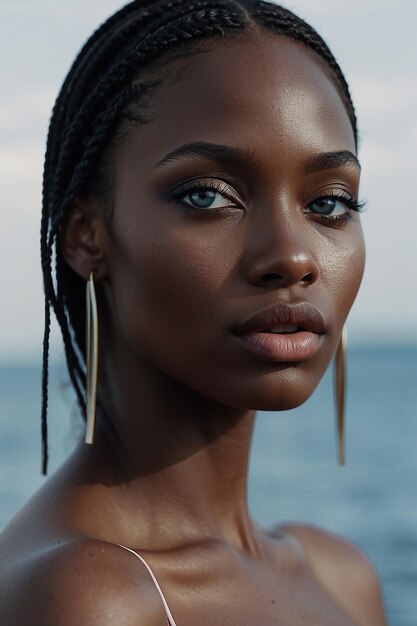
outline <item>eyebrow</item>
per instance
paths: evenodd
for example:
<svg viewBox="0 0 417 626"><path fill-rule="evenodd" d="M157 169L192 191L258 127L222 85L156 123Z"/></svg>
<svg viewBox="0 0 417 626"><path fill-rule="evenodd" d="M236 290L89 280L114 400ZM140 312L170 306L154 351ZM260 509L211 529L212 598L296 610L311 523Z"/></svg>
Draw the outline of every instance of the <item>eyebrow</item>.
<svg viewBox="0 0 417 626"><path fill-rule="evenodd" d="M244 166L255 165L257 161L254 157L252 151L231 146L206 142L192 142L183 145L170 152L159 161L155 166L158 167L192 156L224 163L232 163Z"/></svg>
<svg viewBox="0 0 417 626"><path fill-rule="evenodd" d="M173 150L163 157L156 165L157 168L190 157L196 157L224 163L232 163L243 166L254 166L258 162L251 150L226 145L200 141L187 143ZM329 152L316 155L307 160L303 167L303 173L307 175L318 171L335 168L347 165L361 169L360 164L356 156L351 151L346 150L342 151Z"/></svg>
<svg viewBox="0 0 417 626"><path fill-rule="evenodd" d="M306 175L323 170L337 168L346 165L361 169L360 163L355 155L351 152L347 150L342 151L331 152L319 154L310 158L304 165L303 172Z"/></svg>

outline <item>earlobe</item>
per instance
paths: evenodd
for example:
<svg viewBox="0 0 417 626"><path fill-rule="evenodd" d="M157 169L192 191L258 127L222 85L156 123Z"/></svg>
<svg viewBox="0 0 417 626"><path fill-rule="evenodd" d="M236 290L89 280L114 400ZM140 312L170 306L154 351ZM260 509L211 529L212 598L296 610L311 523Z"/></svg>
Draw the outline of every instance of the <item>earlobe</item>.
<svg viewBox="0 0 417 626"><path fill-rule="evenodd" d="M94 270L95 279L103 278L107 272L107 267L105 251L106 228L99 209L95 203L86 201L81 203L77 201L69 211L60 228L60 251L67 264L84 280L88 280L91 271Z"/></svg>

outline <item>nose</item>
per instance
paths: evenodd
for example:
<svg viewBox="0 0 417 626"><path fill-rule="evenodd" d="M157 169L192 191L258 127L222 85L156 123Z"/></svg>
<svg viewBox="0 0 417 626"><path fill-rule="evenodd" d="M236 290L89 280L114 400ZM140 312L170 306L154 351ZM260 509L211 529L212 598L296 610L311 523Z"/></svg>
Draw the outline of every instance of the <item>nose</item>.
<svg viewBox="0 0 417 626"><path fill-rule="evenodd" d="M306 230L312 228L298 219L295 223L287 217L281 216L273 222L269 221L269 225L253 230L246 254L246 268L247 280L254 285L262 287L278 287L285 288L293 285L308 286L314 283L319 277L319 267L312 253L314 234Z"/></svg>

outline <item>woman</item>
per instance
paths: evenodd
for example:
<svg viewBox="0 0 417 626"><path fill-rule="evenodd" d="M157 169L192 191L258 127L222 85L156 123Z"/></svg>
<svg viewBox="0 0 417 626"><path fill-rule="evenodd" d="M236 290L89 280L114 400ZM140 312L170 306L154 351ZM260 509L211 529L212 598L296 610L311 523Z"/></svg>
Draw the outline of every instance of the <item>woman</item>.
<svg viewBox="0 0 417 626"><path fill-rule="evenodd" d="M364 252L359 216L356 118L346 82L330 51L314 30L291 13L268 3L246 0L176 2L133 2L113 16L90 38L73 65L56 102L50 128L45 166L42 253L46 300L43 426L45 471L47 462L46 431L48 341L51 306L62 329L71 380L87 419L87 446L82 442L72 456L7 527L1 537L2 589L0 604L3 625L112 624L131 626L216 624L341 626L386 624L377 577L366 558L345 541L312 527L283 525L267 532L250 519L246 498L248 454L256 411L294 408L310 397L334 354L363 274ZM86 309L90 327L85 337ZM98 362L98 393L94 392ZM85 340L92 350L86 359Z"/></svg>

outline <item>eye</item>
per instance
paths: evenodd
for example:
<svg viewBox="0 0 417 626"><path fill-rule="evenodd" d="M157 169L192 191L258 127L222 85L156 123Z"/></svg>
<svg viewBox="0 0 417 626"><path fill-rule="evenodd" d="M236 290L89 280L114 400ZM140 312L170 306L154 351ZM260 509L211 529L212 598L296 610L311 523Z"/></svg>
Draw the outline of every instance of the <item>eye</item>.
<svg viewBox="0 0 417 626"><path fill-rule="evenodd" d="M204 211L213 211L235 207L240 205L241 201L238 195L231 186L224 181L216 179L209 179L205 180L195 180L187 183L176 189L173 193L173 197L176 201L186 205L192 209Z"/></svg>
<svg viewBox="0 0 417 626"><path fill-rule="evenodd" d="M211 189L206 189L202 188L198 190L183 196L183 200L188 204L196 208L202 209L215 208L222 208L230 205L230 201L224 196L218 192Z"/></svg>
<svg viewBox="0 0 417 626"><path fill-rule="evenodd" d="M359 211L363 208L365 203L362 203L350 197L343 194L331 194L319 197L307 205L307 212L309 212L326 217L337 219L347 216L351 210L355 211Z"/></svg>
<svg viewBox="0 0 417 626"><path fill-rule="evenodd" d="M308 207L312 213L316 213L322 215L335 217L347 214L348 208L347 204L348 198L339 198L335 196L324 196L319 198L318 198L309 204Z"/></svg>

